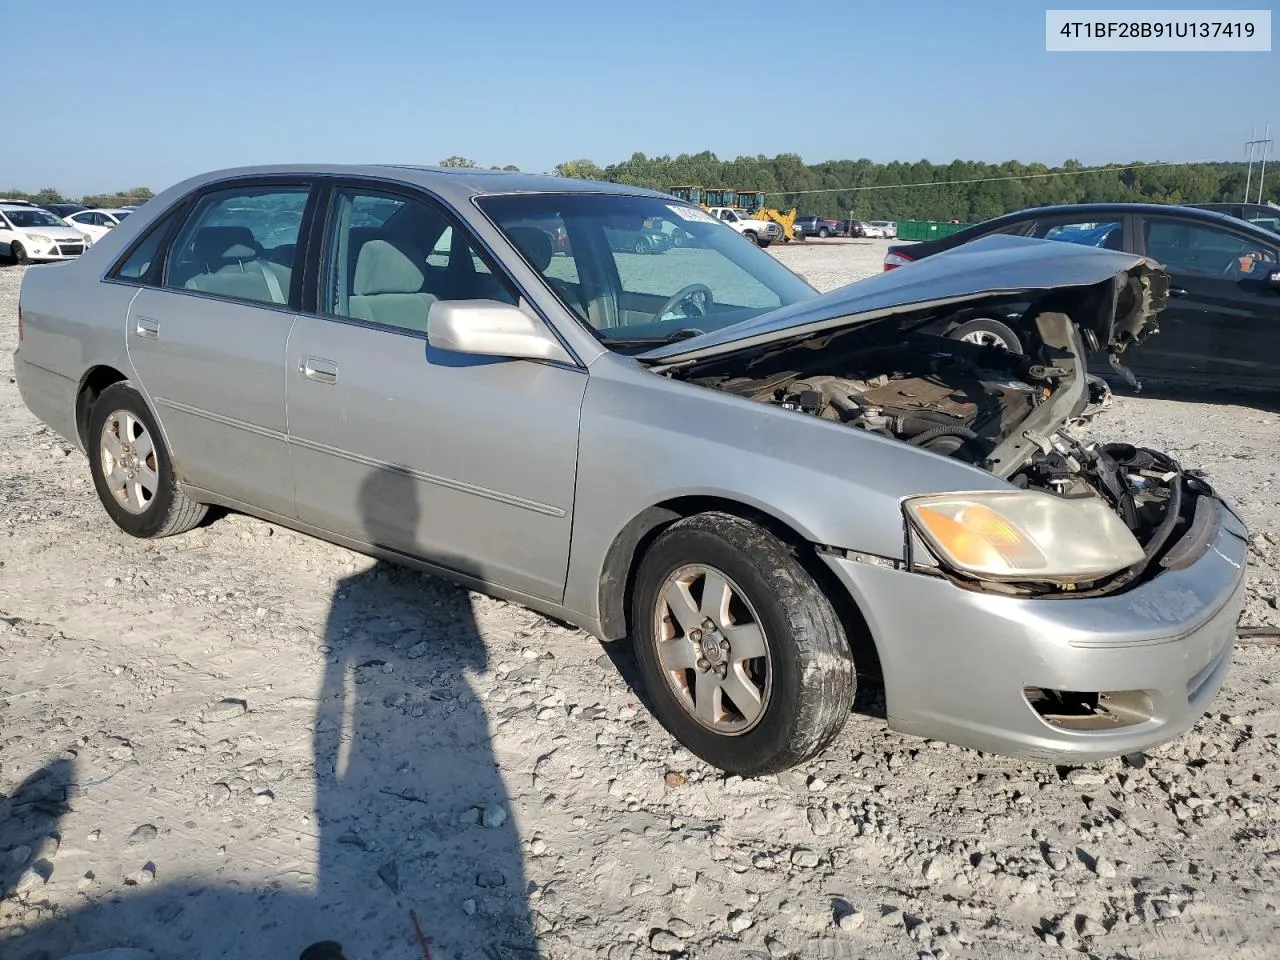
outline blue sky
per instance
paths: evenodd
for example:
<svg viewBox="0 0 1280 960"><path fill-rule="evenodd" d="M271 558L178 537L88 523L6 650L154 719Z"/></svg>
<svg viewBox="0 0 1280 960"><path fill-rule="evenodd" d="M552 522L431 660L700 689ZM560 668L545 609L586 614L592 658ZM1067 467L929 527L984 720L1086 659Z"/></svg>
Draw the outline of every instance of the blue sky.
<svg viewBox="0 0 1280 960"><path fill-rule="evenodd" d="M1073 7L1070 2L853 2L846 0L667 2L471 0L64 0L56 5L4 0L4 142L0 150L0 189L53 186L71 194L138 186L160 189L183 177L224 166L261 162L435 162L451 154L538 172L581 156L605 165L640 151L653 155L710 149L723 158L792 151L811 163L825 159L1086 161L1242 159L1250 126L1270 122L1280 140L1280 53L1047 53L1044 49L1044 9ZM1200 1L1182 8L1266 8L1260 3ZM1110 8L1166 8L1174 5L1120 0Z"/></svg>

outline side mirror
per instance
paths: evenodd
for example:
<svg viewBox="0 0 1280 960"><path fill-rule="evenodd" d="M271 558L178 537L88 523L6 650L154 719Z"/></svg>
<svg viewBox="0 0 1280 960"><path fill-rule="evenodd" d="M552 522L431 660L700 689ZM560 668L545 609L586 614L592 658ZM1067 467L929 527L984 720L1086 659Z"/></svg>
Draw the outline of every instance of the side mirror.
<svg viewBox="0 0 1280 960"><path fill-rule="evenodd" d="M427 322L428 344L439 349L467 354L523 359L545 360L572 363L570 355L541 320L533 318L516 306L493 300L471 300L467 301L438 301L431 306Z"/></svg>

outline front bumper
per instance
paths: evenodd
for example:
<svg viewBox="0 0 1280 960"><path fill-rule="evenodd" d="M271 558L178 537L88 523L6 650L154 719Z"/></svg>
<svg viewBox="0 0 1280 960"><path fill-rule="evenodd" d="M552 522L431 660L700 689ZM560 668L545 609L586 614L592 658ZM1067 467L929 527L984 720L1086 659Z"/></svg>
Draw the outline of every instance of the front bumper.
<svg viewBox="0 0 1280 960"><path fill-rule="evenodd" d="M49 262L74 259L78 257L91 245L91 241L58 240L51 244L41 246L37 248L34 244L26 245L26 252L29 260L39 262Z"/></svg>
<svg viewBox="0 0 1280 960"><path fill-rule="evenodd" d="M884 675L889 726L897 730L1000 754L1058 761L1090 761L1148 749L1184 733L1203 714L1224 679L1231 656L1244 590L1247 543L1244 525L1218 500L1211 501L1221 525L1197 560L1179 570L1167 570L1131 590L1103 597L1050 599L1017 598L966 590L943 579L830 555L823 558L860 606L876 643ZM1077 730L1046 718L1031 705L1027 690L1113 693L1129 704L1141 704L1124 722Z"/></svg>

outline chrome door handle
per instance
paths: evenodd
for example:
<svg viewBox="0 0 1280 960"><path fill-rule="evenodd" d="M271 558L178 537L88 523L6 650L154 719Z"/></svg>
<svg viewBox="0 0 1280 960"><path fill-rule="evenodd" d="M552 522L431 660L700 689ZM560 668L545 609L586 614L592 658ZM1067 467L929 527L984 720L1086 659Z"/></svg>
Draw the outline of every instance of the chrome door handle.
<svg viewBox="0 0 1280 960"><path fill-rule="evenodd" d="M140 317L136 319L135 330L136 335L142 338L151 339L158 339L159 333L159 321L148 318Z"/></svg>
<svg viewBox="0 0 1280 960"><path fill-rule="evenodd" d="M336 382L338 373L338 366L335 362L316 357L304 357L300 364L300 370L305 377L318 382L331 384Z"/></svg>

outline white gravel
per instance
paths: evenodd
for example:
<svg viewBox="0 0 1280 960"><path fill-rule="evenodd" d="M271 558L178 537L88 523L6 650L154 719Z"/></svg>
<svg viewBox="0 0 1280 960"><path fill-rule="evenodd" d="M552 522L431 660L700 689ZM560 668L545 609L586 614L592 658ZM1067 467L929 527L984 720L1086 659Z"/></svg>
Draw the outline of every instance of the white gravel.
<svg viewBox="0 0 1280 960"><path fill-rule="evenodd" d="M1144 759L1071 768L1023 763L891 734L875 716L876 691L866 686L842 740L811 766L759 782L722 777L673 744L640 705L601 644L531 613L242 516L227 516L176 539L143 543L116 532L95 500L85 461L26 413L11 378L19 268L0 268L0 831L0 957L20 960L130 947L129 958L295 957L307 943L334 938L355 958L423 958L414 919L430 942L431 958L1027 958L1074 952L1100 958L1275 958L1280 937L1276 647L1241 647L1221 697L1191 733ZM1279 499L1276 413L1250 404L1121 397L1096 431L1168 448L1238 501L1254 530L1256 551L1247 623L1276 623ZM879 270L884 242L831 242L780 247L776 255L824 289Z"/></svg>

